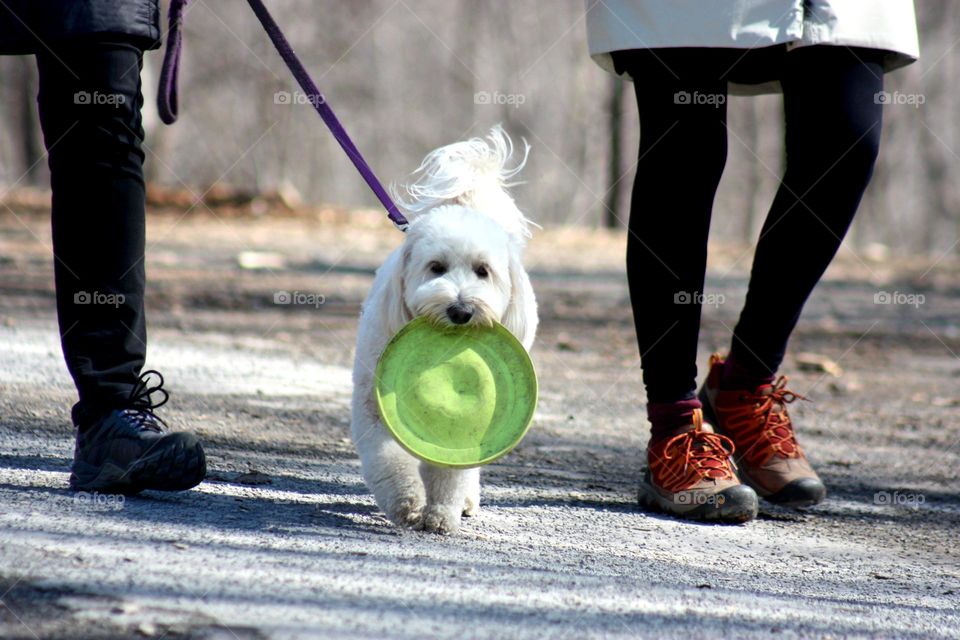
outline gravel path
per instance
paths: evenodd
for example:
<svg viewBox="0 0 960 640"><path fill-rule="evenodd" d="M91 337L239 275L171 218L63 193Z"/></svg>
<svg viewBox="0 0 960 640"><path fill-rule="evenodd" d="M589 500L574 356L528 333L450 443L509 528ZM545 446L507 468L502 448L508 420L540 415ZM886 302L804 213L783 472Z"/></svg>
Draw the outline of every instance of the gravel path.
<svg viewBox="0 0 960 640"><path fill-rule="evenodd" d="M363 485L348 435L349 369L356 311L381 245L371 241L339 261L334 238L305 249L279 236L258 240L266 225L228 224L231 241L195 241L201 222L153 239L150 366L163 370L174 398L162 414L171 424L196 430L207 443L211 476L197 490L173 495L148 492L136 498L74 494L65 489L72 450L68 411L74 395L59 350L50 294L48 257L29 235L8 220L1 225L0 275L0 638L300 638L885 637L960 637L960 333L960 292L931 278L922 307L872 304L879 288L917 291L918 284L835 276L818 291L792 344L792 353L816 352L840 363L842 376L802 370L793 356L785 365L793 388L815 400L793 404L803 442L832 492L825 504L802 512L764 506L759 519L744 526L697 525L642 512L633 500L645 438L641 384L623 279L613 261L592 268L552 264L534 250L534 282L543 304L543 328L534 354L544 388L535 427L520 448L485 472L482 512L454 538L396 530L380 515ZM743 272L714 265L709 291L725 294L724 304L705 313L701 359L725 344L742 298ZM304 252L284 272L241 272L231 261L238 247ZM278 282L329 296L321 309L270 306Z"/></svg>

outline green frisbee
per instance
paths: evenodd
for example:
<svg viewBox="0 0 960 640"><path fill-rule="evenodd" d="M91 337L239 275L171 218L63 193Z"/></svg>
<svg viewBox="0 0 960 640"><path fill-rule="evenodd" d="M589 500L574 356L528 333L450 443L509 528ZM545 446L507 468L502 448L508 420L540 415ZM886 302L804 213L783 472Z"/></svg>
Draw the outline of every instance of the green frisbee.
<svg viewBox="0 0 960 640"><path fill-rule="evenodd" d="M516 337L500 324L489 327L439 327L423 317L406 324L389 342L378 363L376 374L376 398L383 423L403 448L413 455L429 463L445 467L466 468L488 464L509 452L521 441L531 425L539 393L536 374L528 354Z"/></svg>

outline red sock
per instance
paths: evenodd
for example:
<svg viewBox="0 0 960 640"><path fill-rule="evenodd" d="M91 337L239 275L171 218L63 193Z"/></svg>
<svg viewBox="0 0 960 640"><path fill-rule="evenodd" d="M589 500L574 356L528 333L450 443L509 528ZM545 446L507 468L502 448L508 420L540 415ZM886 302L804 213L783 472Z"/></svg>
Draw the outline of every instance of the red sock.
<svg viewBox="0 0 960 640"><path fill-rule="evenodd" d="M747 368L731 353L724 362L720 385L721 390L737 390L744 389L752 391L760 386L774 383L775 376L767 372L758 373L755 369Z"/></svg>
<svg viewBox="0 0 960 640"><path fill-rule="evenodd" d="M659 440L663 438L671 437L689 429L692 425L692 418L694 410L703 408L700 401L695 398L665 403L647 403L647 409L648 419L651 425L651 441Z"/></svg>

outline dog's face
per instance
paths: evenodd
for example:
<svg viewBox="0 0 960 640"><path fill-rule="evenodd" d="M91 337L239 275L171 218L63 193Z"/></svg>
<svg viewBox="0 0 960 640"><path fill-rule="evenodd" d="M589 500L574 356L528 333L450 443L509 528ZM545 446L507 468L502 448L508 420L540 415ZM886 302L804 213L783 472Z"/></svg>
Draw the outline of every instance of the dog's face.
<svg viewBox="0 0 960 640"><path fill-rule="evenodd" d="M410 228L404 253L403 280L404 303L414 316L423 316L443 325L490 325L494 321L502 321L511 298L511 241L502 228L488 216L460 206L445 206L427 214Z"/></svg>

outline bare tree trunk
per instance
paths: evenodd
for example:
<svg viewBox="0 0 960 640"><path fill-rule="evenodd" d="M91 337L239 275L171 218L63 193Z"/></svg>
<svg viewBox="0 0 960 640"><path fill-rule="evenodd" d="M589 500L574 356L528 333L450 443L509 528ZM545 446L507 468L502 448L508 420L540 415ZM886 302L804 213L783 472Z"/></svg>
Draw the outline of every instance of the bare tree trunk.
<svg viewBox="0 0 960 640"><path fill-rule="evenodd" d="M37 81L36 70L33 57L25 56L18 57L17 88L20 125L17 132L25 171L23 179L23 183L36 186L40 177L43 152L36 105Z"/></svg>
<svg viewBox="0 0 960 640"><path fill-rule="evenodd" d="M761 186L763 168L760 161L751 156L750 161L747 163L745 189L743 220L741 232L741 238L743 242L748 244L752 242L758 216L758 198ZM759 154L759 145L760 111L757 105L758 101L755 97L746 101L745 108L746 114L744 136L744 143L752 154Z"/></svg>
<svg viewBox="0 0 960 640"><path fill-rule="evenodd" d="M621 179L622 173L623 96L623 80L616 78L612 81L608 102L608 129L609 151L607 190L605 196L605 208L603 214L603 227L612 229L619 227L622 218L618 216L618 209L622 199L623 183Z"/></svg>

